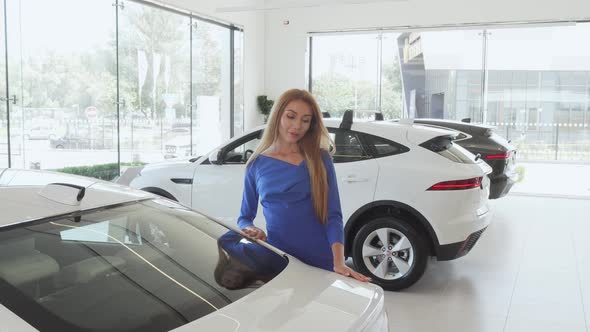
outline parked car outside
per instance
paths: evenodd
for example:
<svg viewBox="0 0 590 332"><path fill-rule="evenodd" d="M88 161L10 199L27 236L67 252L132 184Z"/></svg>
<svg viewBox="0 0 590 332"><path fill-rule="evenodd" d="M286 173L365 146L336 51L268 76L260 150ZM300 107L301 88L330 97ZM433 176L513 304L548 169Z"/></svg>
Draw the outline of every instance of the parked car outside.
<svg viewBox="0 0 590 332"><path fill-rule="evenodd" d="M41 125L39 126L34 126L25 132L25 139L30 140L46 140L53 139L56 137L55 133L54 128L48 125Z"/></svg>
<svg viewBox="0 0 590 332"><path fill-rule="evenodd" d="M111 149L115 147L112 138L108 137L109 138L96 137L98 138L91 138L79 136L65 136L55 139L50 139L50 147L56 149L87 149L96 150Z"/></svg>
<svg viewBox="0 0 590 332"><path fill-rule="evenodd" d="M57 173L14 169L0 169L0 289L0 318L3 330L16 332L33 331L148 331L305 331L320 330L381 332L389 329L382 288L303 264L295 258L267 244L248 237L232 225L225 225L174 202L149 193L98 180Z"/></svg>
<svg viewBox="0 0 590 332"><path fill-rule="evenodd" d="M493 131L493 127L457 121L437 119L414 119L415 123L452 129L462 132L463 136L459 138L456 142L463 147L475 155L479 155L484 161L492 167L492 172L489 176L491 181L490 192L490 199L496 199L506 196L516 181L518 176L516 169L516 148L507 140Z"/></svg>
<svg viewBox="0 0 590 332"><path fill-rule="evenodd" d="M490 166L453 142L456 132L414 124L396 123L380 121L354 122L348 117L344 120L330 118L324 121L336 145L334 159L345 226L345 255L352 257L357 270L373 279L375 283L389 290L403 289L415 283L424 274L428 256L436 256L440 261L461 257L471 250L490 222L491 216L488 199ZM264 127L258 127L224 144L207 155L196 158L157 163L142 167L135 177L127 176L125 184L176 200L185 205L235 224L240 212L246 162L259 144ZM265 226L260 207L255 223L259 227Z"/></svg>
<svg viewBox="0 0 590 332"><path fill-rule="evenodd" d="M191 138L189 129L185 128L174 128L167 132L166 131L164 146L164 158L166 159L190 157L191 155Z"/></svg>

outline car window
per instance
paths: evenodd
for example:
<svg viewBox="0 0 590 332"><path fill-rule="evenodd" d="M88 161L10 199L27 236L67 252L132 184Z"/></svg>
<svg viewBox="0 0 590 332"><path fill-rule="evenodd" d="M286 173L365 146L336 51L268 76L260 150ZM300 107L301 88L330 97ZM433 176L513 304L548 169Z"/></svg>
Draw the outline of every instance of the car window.
<svg viewBox="0 0 590 332"><path fill-rule="evenodd" d="M457 144L453 143L453 137L446 135L433 138L419 145L426 149L436 153L454 162L458 163L469 164L473 164L477 162L474 156L468 151L462 147Z"/></svg>
<svg viewBox="0 0 590 332"><path fill-rule="evenodd" d="M402 153L409 151L407 147L395 142L388 140L384 138L368 134L363 134L363 139L368 146L372 150L375 157L382 157L389 156Z"/></svg>
<svg viewBox="0 0 590 332"><path fill-rule="evenodd" d="M245 164L261 142L261 138L262 132L258 132L247 136L242 140L240 140L229 146L229 150L224 154L223 161L224 164Z"/></svg>
<svg viewBox="0 0 590 332"><path fill-rule="evenodd" d="M121 205L85 213L58 217L33 223L0 228L0 303L40 331L168 331L202 317L242 298L278 275L288 265L285 258L190 210L165 200L156 199Z"/></svg>
<svg viewBox="0 0 590 332"><path fill-rule="evenodd" d="M349 130L329 128L330 135L335 144L336 150L335 154L333 156L335 163L339 163L356 161L368 159L370 157L362 143L358 133Z"/></svg>

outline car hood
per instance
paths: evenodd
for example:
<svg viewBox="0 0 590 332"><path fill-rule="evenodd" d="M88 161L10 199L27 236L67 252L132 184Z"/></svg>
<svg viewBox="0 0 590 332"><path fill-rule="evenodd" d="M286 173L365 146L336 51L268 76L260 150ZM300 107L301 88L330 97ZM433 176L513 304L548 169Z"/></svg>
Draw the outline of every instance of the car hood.
<svg viewBox="0 0 590 332"><path fill-rule="evenodd" d="M185 165L192 164L190 160L195 158L193 157L189 157L191 158L178 158L170 159L163 161L152 163L145 165L142 168L145 170L152 170L172 167Z"/></svg>
<svg viewBox="0 0 590 332"><path fill-rule="evenodd" d="M384 294L381 288L372 284L364 283L323 270L306 265L291 257L290 262L283 272L259 289L237 301L209 315L173 330L179 332L202 331L311 331L319 330L352 331L362 331L382 313L384 306Z"/></svg>
<svg viewBox="0 0 590 332"><path fill-rule="evenodd" d="M126 186L133 186L132 183L138 176L147 174L166 175L168 180L173 173L173 177L181 177L192 178L194 171L193 166L203 157L188 157L186 158L175 158L149 164L142 166L137 166L127 167L123 173L115 182L118 184Z"/></svg>

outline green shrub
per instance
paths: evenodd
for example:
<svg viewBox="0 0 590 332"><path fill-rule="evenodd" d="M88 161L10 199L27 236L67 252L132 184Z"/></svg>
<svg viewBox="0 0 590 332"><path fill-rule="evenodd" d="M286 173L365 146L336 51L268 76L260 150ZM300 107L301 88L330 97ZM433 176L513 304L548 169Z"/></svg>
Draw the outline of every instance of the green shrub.
<svg viewBox="0 0 590 332"><path fill-rule="evenodd" d="M64 173L78 175L100 179L110 181L114 179L119 176L118 171L117 163L110 163L106 164L101 164L89 166L85 166L67 167L60 169L58 169L55 171ZM145 165L145 163L137 162L131 163L121 163L121 166L140 166Z"/></svg>

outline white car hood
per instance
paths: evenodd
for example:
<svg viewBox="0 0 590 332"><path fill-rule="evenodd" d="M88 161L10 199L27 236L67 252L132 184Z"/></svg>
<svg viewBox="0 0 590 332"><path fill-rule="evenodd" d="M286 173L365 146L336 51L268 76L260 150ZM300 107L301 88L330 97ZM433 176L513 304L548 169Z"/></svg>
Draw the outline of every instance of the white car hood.
<svg viewBox="0 0 590 332"><path fill-rule="evenodd" d="M143 169L148 170L152 170L177 166L192 164L190 160L195 158L197 157L191 157L189 158L176 158L158 162L148 164L143 166Z"/></svg>
<svg viewBox="0 0 590 332"><path fill-rule="evenodd" d="M361 331L382 312L384 304L384 294L381 288L372 284L362 283L352 279L342 277L337 274L308 266L290 257L290 262L283 272L258 290L216 312L174 330L178 332L205 331L317 331L325 330L334 331Z"/></svg>

